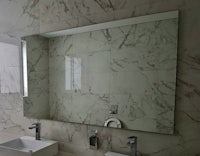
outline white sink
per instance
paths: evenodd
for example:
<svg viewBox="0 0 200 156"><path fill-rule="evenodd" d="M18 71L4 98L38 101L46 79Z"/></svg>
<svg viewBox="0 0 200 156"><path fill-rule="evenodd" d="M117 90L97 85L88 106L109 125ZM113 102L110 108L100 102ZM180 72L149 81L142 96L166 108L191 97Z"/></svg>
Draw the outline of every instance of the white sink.
<svg viewBox="0 0 200 156"><path fill-rule="evenodd" d="M58 152L58 144L56 141L46 140L35 140L35 138L34 137L24 136L19 138L0 144L0 156L55 156Z"/></svg>
<svg viewBox="0 0 200 156"><path fill-rule="evenodd" d="M118 153L112 152L109 152L105 153L105 156L129 156L127 155L122 154Z"/></svg>

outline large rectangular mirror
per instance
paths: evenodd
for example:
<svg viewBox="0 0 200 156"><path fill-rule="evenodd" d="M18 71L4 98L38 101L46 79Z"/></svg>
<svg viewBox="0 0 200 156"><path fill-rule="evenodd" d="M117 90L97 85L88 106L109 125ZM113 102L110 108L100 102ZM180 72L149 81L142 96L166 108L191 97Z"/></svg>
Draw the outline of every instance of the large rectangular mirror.
<svg viewBox="0 0 200 156"><path fill-rule="evenodd" d="M174 126L175 92L176 82L177 46L178 16L178 11L168 12L116 21L49 33L23 37L23 45L27 47L22 49L27 53L28 96L24 98L24 115L33 118L40 118L70 122L103 126L106 124L111 127L115 127L115 122L104 122L111 118L118 119L121 123L122 128L129 129L169 134L173 134Z"/></svg>

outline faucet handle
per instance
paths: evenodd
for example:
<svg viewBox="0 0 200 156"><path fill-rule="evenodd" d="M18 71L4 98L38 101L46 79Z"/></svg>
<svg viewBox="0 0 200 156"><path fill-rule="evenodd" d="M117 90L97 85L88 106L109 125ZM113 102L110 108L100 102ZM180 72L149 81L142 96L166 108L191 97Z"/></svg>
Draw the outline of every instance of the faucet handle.
<svg viewBox="0 0 200 156"><path fill-rule="evenodd" d="M37 123L39 122L31 124L37 126L35 127L40 127L41 125L41 123Z"/></svg>
<svg viewBox="0 0 200 156"><path fill-rule="evenodd" d="M137 143L137 137L135 136L131 136L129 137L128 138L128 144L133 144Z"/></svg>

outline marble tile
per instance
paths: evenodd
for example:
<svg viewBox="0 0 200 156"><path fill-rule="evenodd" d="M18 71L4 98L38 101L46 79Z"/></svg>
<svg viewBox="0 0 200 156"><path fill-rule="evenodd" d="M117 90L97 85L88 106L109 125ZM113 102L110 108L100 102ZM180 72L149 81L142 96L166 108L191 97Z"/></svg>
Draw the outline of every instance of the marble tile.
<svg viewBox="0 0 200 156"><path fill-rule="evenodd" d="M49 39L49 56L51 57L60 56L64 56L68 54L72 53L73 41L73 37L71 35L67 35L69 36L57 37Z"/></svg>
<svg viewBox="0 0 200 156"><path fill-rule="evenodd" d="M110 70L110 51L97 51L99 52L95 52L87 53L88 61L88 73L103 73L108 72L109 74ZM76 42L75 43L76 45Z"/></svg>
<svg viewBox="0 0 200 156"><path fill-rule="evenodd" d="M1 12L0 14L2 15L0 19L1 29L0 31L1 37L6 39L7 40L18 40L19 42L19 37L24 36L29 34L38 33L39 31L39 5L38 0L24 0L20 1L14 0L9 1L5 0L2 0L0 3L1 3L0 8Z"/></svg>
<svg viewBox="0 0 200 156"><path fill-rule="evenodd" d="M28 65L27 63L28 69L28 97L24 97L24 115L30 117L38 116L38 118L49 118L49 92L48 88L49 80L49 71L48 63L49 65L48 52L48 41L46 38L35 35L31 37L26 37L22 38L26 41L27 45L27 59Z"/></svg>
<svg viewBox="0 0 200 156"><path fill-rule="evenodd" d="M0 42L0 52L1 64L1 68L2 66L13 67L19 67L19 59L20 61L19 54L20 56L19 52L19 48L18 46L13 44ZM9 62L8 60L9 58Z"/></svg>
<svg viewBox="0 0 200 156"><path fill-rule="evenodd" d="M94 94L109 94L110 92L110 75L109 71L108 73L102 72L104 73L89 73L88 75L89 79L89 83L88 88L89 86L88 90L89 88L88 92L90 92Z"/></svg>
<svg viewBox="0 0 200 156"><path fill-rule="evenodd" d="M110 2L106 1L98 1L86 0L79 2L81 1L61 0L56 2L51 0L45 1L47 0L41 0L40 3L40 8L41 12L40 17L40 22L42 26L41 29L42 32L49 30L49 31L53 29L59 29L76 27L86 25L97 23L105 21L105 20L110 21L113 19L114 15L113 13L110 13L110 10L114 11L113 9L118 7L118 3L123 6L123 2L117 1ZM59 21L59 25L57 24Z"/></svg>
<svg viewBox="0 0 200 156"><path fill-rule="evenodd" d="M43 119L48 119L49 117L49 106L47 105L48 103L48 99L46 98L48 95L48 93L36 94L32 93L32 95L31 96L27 98L26 96L24 99L24 116L28 117L32 117L37 116L40 120L40 118ZM40 105L43 104L42 106Z"/></svg>
<svg viewBox="0 0 200 156"><path fill-rule="evenodd" d="M172 10L180 10L179 33L178 68L176 96L175 127L175 133L173 136L165 135L143 132L104 128L103 132L97 128L100 127L92 127L84 125L81 125L81 131L76 131L76 136L73 140L73 146L69 143L63 145L62 143L65 137L69 134L62 125L74 131L74 124L70 124L63 122L59 122L44 120L42 120L42 137L53 139L60 141L60 156L89 155L94 155L103 156L106 151L109 150L129 154L129 148L127 145L127 137L133 135L138 136L138 151L140 155L161 156L179 156L196 156L200 154L199 146L199 133L200 129L199 124L199 107L198 103L199 99L199 52L199 25L200 27L199 12L200 2L197 0L190 1L184 0L131 0L129 1L117 2L119 10L112 11L108 6L106 9L107 13L103 13L88 1L88 6L95 9L96 14L93 14L89 19L81 17L81 13L70 21L71 15L60 15L60 13L55 13L56 9L52 8L52 14L42 8L40 12L44 12L40 16L40 27L43 33L49 30L57 30L63 28L75 27L84 25L93 24L93 21L99 23L115 19L122 19L137 16ZM20 36L36 33L39 31L39 22L28 15L21 15L24 6L27 12L29 12L39 17L39 11L35 11L35 6L38 7L38 5L30 5L37 1L27 0L18 1L16 0L2 0L0 7L0 38L9 41ZM0 114L7 113L4 117L7 122L1 118L0 119L1 126L5 126L0 131L0 141L3 142L21 135L30 135L34 136L34 131L28 130L27 127L36 120L24 118L23 114L22 97L18 94L0 94ZM96 151L88 150L87 137L82 137L87 135L87 128L98 129L100 134L102 136L100 141L105 143L104 145L111 148L105 149L105 151L101 148ZM46 20L56 18L63 17L59 21L46 23ZM105 142L107 141L107 134L112 136L111 144L107 145ZM78 146L79 142L86 142L86 146ZM85 8L85 14L90 14L90 9ZM50 1L43 0L44 4ZM80 22L76 19L81 19ZM16 26L15 27L16 21L18 21ZM64 7L57 7L64 9Z"/></svg>
<svg viewBox="0 0 200 156"><path fill-rule="evenodd" d="M20 83L21 85L20 78L20 71L19 66L15 66L17 67L6 67L2 69L0 73L1 73L1 82L0 80L1 86L1 93L20 93L21 86Z"/></svg>
<svg viewBox="0 0 200 156"><path fill-rule="evenodd" d="M93 31L95 32L85 33L77 34L73 35L73 44L74 42L73 48L73 52L75 53L92 52L105 51L110 50L110 47L108 43L108 38L104 31Z"/></svg>
<svg viewBox="0 0 200 156"><path fill-rule="evenodd" d="M48 72L41 71L43 72L32 72L29 74L30 78L29 76L29 81L31 82L29 86L28 91L30 93L30 97L32 93L38 95L38 96L44 93L48 94L48 90L47 86L49 82L48 81ZM39 79L40 81L37 80Z"/></svg>
<svg viewBox="0 0 200 156"><path fill-rule="evenodd" d="M3 93L19 93L21 88L20 81L20 64L19 62L20 60L19 55L20 57L19 46L11 44L0 42L0 92Z"/></svg>
<svg viewBox="0 0 200 156"><path fill-rule="evenodd" d="M45 32L53 30L63 29L75 27L88 25L97 23L101 23L111 21L117 19L123 19L128 17L124 15L124 14L130 11L131 9L131 14L134 14L134 9L138 9L133 6L140 6L144 5L148 3L146 0L138 1L127 0L123 1L117 0L94 0L96 1L90 0L81 0L83 1L75 0L76 1L68 0L61 0L54 2L56 1L50 0L41 0L40 3L40 23L41 27L40 28L42 32ZM124 12L122 17L120 11L123 10L122 13L124 10ZM152 4L153 3L157 2L154 0L152 0Z"/></svg>
<svg viewBox="0 0 200 156"><path fill-rule="evenodd" d="M48 70L48 40L44 37L39 36L37 35L33 35L35 36L27 37L22 38L26 41L27 45L27 56L28 64L27 64L29 72L46 71Z"/></svg>

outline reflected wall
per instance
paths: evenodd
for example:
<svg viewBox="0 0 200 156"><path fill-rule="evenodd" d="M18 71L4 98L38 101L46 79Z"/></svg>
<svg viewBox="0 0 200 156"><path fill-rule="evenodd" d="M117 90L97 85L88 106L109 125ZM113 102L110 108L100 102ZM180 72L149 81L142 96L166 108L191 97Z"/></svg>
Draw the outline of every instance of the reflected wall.
<svg viewBox="0 0 200 156"><path fill-rule="evenodd" d="M39 44L44 51L37 50L36 55L39 51L43 52L31 63L37 66L40 59L43 67L43 71L35 72L30 73L28 82L31 83L34 89L29 89L29 95L24 102L25 108L25 115L30 117L43 118L71 122L103 126L105 120L112 117L117 118L122 122L123 128L127 129L147 131L161 133L172 134L174 129L175 88L176 84L177 39L178 18L163 20L125 26L71 35L57 37L48 39L44 37L38 36L45 43ZM112 108L117 108L116 112L112 113ZM29 98L33 95L37 100ZM33 90L41 91L34 94ZM28 57L28 61L33 57ZM27 71L31 70L29 66ZM44 111L39 110L42 107ZM26 113L28 109L30 113ZM29 42L25 37L24 39ZM40 77L37 73L41 74Z"/></svg>
<svg viewBox="0 0 200 156"><path fill-rule="evenodd" d="M44 37L37 35L32 35L34 36L30 36L23 38L26 42L27 52L27 61L28 89L28 96L23 98L24 102L24 115L30 117L37 118L41 118L48 119L49 117L49 65L49 55L48 48L49 50L48 43L48 39Z"/></svg>

